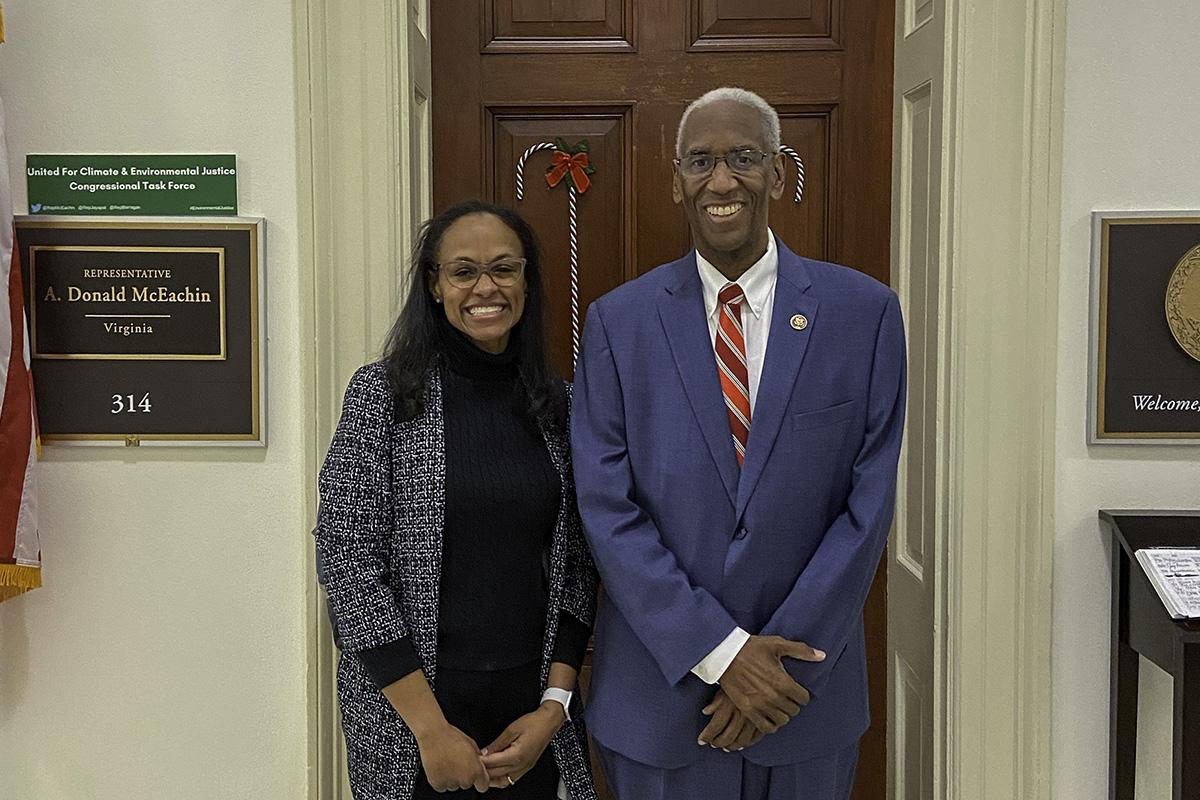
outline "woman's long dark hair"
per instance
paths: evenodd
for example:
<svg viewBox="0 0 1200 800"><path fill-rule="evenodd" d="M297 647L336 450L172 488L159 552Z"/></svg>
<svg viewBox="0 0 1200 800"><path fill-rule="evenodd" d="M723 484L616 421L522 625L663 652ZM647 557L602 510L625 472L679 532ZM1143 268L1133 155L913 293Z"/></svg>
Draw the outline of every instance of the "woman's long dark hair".
<svg viewBox="0 0 1200 800"><path fill-rule="evenodd" d="M422 413L428 371L442 358L443 334L438 330L445 311L433 301L427 282L437 270L437 253L446 230L460 218L473 214L489 214L496 217L515 233L521 244L526 262L524 271L527 293L522 316L512 331L517 349L516 366L527 401L526 410L532 419L565 428L565 393L561 381L554 375L547 360L544 338L543 289L538 245L532 229L524 219L513 210L479 200L468 200L455 205L427 221L422 227L412 256L406 300L386 339L383 361L387 369L396 401L396 413L399 420L411 420Z"/></svg>

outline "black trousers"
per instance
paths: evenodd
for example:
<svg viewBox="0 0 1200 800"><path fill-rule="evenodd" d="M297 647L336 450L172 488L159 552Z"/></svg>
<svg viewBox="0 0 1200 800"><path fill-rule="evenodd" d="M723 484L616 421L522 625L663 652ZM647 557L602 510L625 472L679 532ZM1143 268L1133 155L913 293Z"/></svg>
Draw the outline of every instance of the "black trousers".
<svg viewBox="0 0 1200 800"><path fill-rule="evenodd" d="M519 717L536 709L540 700L540 663L536 662L510 669L494 671L472 671L449 669L439 666L436 678L437 698L448 721L474 740L480 748L487 746L510 724ZM492 800L556 800L559 774L549 745L536 765L511 787L489 790L486 796ZM417 776L413 796L414 800L475 800L481 796L473 789L439 793L430 786L422 770Z"/></svg>

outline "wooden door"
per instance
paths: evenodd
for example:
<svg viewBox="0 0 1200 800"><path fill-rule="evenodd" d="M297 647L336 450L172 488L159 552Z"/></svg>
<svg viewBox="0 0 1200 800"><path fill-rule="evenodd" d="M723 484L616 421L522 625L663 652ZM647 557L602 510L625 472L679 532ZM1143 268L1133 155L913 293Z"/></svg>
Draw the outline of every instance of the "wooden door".
<svg viewBox="0 0 1200 800"><path fill-rule="evenodd" d="M567 185L550 190L543 179L550 154L535 153L526 164L524 201L515 201L515 165L527 147L561 138L571 146L586 139L594 172L590 189L578 197L579 309L622 282L685 253L691 245L684 212L670 200L676 126L686 104L713 87L736 84L759 93L780 111L784 143L799 152L806 167L804 200L794 205L792 186L771 208L771 226L797 253L850 265L886 282L889 278L894 0L437 0L431 3L433 192L435 212L463 198L481 197L515 207L533 223L544 252L552 358L563 376L572 374ZM854 800L882 800L886 795L886 611L882 568L866 608L873 725L863 740Z"/></svg>

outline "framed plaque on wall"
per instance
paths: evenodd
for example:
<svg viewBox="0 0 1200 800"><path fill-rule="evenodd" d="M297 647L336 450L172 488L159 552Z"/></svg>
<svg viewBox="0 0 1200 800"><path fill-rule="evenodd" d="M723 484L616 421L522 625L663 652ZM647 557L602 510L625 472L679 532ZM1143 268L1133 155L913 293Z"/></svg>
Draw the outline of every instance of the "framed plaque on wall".
<svg viewBox="0 0 1200 800"><path fill-rule="evenodd" d="M141 445L265 445L263 375L264 356L263 221L258 218L184 219L47 217L17 216L17 255L21 263L29 326L29 343L41 438L46 443Z"/></svg>
<svg viewBox="0 0 1200 800"><path fill-rule="evenodd" d="M1146 212L1093 212L1091 377L1089 443L1200 444L1200 212L1182 211Z"/></svg>

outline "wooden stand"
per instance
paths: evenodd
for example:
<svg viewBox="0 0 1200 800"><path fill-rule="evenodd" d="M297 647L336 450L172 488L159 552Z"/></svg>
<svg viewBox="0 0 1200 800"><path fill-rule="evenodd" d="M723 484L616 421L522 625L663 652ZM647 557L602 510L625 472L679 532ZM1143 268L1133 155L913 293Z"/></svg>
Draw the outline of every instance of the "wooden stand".
<svg viewBox="0 0 1200 800"><path fill-rule="evenodd" d="M1173 620L1133 554L1145 547L1200 547L1200 511L1100 511L1099 516L1112 535L1112 611L1111 636L1109 800L1134 800L1137 726L1139 653L1174 677L1172 780L1174 800L1194 800L1200 797L1200 620Z"/></svg>

